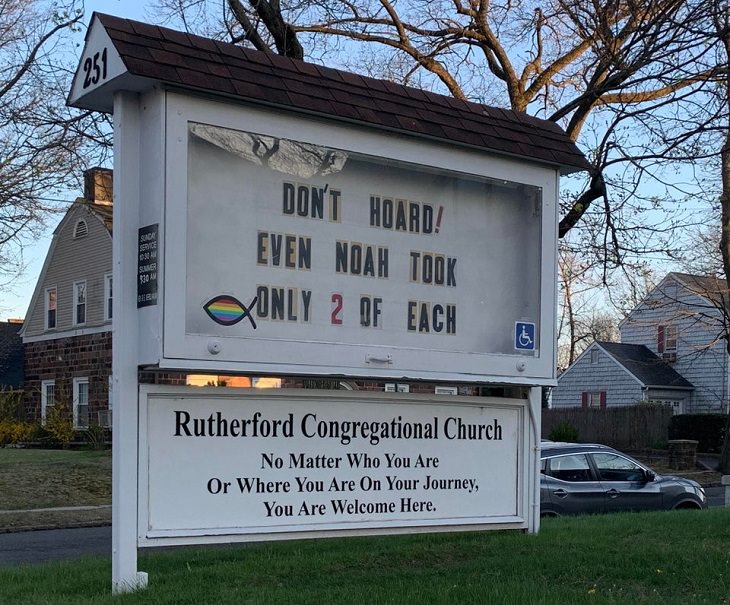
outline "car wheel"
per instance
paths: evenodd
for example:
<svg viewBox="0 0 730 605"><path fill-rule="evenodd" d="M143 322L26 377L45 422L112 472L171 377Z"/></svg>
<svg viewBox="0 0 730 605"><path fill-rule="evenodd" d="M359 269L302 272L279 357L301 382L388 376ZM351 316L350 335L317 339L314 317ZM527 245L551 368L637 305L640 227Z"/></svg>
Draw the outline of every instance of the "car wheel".
<svg viewBox="0 0 730 605"><path fill-rule="evenodd" d="M560 517L559 513L558 513L554 511L546 511L542 512L541 510L541 515L540 513L541 518L545 518L552 517L557 518L555 517Z"/></svg>
<svg viewBox="0 0 730 605"><path fill-rule="evenodd" d="M699 510L702 508L698 504L692 501L684 501L674 506L672 510L689 509Z"/></svg>

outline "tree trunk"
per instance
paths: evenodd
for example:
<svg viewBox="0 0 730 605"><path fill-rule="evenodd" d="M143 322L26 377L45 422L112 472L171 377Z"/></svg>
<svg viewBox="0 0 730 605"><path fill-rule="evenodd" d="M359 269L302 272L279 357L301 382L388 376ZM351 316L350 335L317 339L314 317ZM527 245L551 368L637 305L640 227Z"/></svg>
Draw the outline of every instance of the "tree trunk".
<svg viewBox="0 0 730 605"><path fill-rule="evenodd" d="M724 144L721 151L721 184L722 188L720 197L721 215L721 250L726 281L729 292L730 290L730 120L725 135ZM730 60L730 19L721 9L722 1L716 1L715 8L715 24L722 41L726 60ZM730 412L725 426L724 442L719 467L720 471L725 474L730 474ZM723 90L725 102L730 106L730 72L726 72L725 80L721 84ZM730 334L726 334L726 346L727 354L730 355ZM730 311L726 307L723 311L726 321L726 332L727 330L727 319Z"/></svg>

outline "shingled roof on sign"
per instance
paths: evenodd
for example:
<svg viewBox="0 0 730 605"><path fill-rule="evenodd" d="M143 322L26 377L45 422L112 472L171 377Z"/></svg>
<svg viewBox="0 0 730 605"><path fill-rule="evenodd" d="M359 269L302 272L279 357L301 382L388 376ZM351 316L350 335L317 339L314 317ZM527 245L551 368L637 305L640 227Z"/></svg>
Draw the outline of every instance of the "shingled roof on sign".
<svg viewBox="0 0 730 605"><path fill-rule="evenodd" d="M575 144L557 124L522 113L486 106L359 75L242 47L131 20L95 13L89 32L99 23L104 28L127 71L125 85L130 86L129 75L138 79L132 89L140 90L140 81L157 81L172 87L197 90L369 126L464 145L560 167L565 172L589 169L590 165ZM73 100L75 106L110 111L110 106L99 103L99 96L90 94Z"/></svg>

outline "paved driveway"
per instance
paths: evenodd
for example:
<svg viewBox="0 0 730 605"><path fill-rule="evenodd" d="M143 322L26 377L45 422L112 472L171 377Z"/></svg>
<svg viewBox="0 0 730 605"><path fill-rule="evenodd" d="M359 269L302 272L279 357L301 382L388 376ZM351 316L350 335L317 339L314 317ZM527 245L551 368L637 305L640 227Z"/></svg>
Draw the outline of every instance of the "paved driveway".
<svg viewBox="0 0 730 605"><path fill-rule="evenodd" d="M48 530L11 533L0 534L0 566L42 563L52 561L78 558L87 555L96 555L111 556L111 526L100 527Z"/></svg>

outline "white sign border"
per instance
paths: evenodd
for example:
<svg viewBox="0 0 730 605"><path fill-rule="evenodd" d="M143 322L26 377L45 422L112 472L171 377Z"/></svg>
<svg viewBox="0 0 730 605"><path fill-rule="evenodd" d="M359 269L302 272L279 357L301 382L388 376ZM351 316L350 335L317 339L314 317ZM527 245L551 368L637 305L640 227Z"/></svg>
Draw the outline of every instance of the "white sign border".
<svg viewBox="0 0 730 605"><path fill-rule="evenodd" d="M307 374L365 376L372 378L398 378L540 385L552 384L555 378L554 331L557 215L557 170L529 163L410 138L292 114L198 98L189 98L167 91L166 104L164 246L162 307L165 311L160 368L250 372L265 374ZM185 300L186 265L175 261L186 257L186 212L182 212L187 200L188 122L206 123L225 128L259 133L468 175L476 175L539 187L542 191L542 231L540 324L542 345L539 356L407 349L387 345L373 346L319 342L256 340L257 361L225 358L228 348L237 346L235 339L185 334L185 305L173 305L170 301ZM312 360L312 346L318 346L317 362L302 363L302 359Z"/></svg>
<svg viewBox="0 0 730 605"><path fill-rule="evenodd" d="M461 396L457 397L425 394L412 395L370 392L359 392L295 389L265 391L252 389L193 387L158 385L140 385L139 392L138 475L138 547L145 547L248 542L294 539L376 535L386 535L508 529L527 530L530 512L530 436L529 400ZM348 400L353 405L360 403L401 403L422 405L496 407L518 410L517 477L517 515L488 517L404 521L400 520L386 521L359 522L360 527L351 529L319 529L302 524L301 529L277 531L269 529L229 528L190 530L169 530L149 531L149 479L148 414L149 398L202 398L239 399L248 397L259 399L281 399L283 396L302 403L314 400Z"/></svg>

